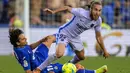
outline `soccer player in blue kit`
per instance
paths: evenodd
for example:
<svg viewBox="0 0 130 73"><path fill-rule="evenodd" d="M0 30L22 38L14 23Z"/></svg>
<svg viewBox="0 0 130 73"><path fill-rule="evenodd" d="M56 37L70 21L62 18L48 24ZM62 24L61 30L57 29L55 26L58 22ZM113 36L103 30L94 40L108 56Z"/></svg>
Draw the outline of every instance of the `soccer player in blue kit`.
<svg viewBox="0 0 130 73"><path fill-rule="evenodd" d="M21 65L24 69L26 73L32 73L32 71L40 65L48 56L48 50L50 49L47 49L51 47L49 46L54 42L52 41L56 38L53 36L48 36L34 43L29 45L27 44L27 40L24 34L23 35L23 31L19 29L12 29L9 34L10 41L13 46L14 54L16 58ZM36 48L37 47L36 51L35 52L34 54L32 50ZM45 72L40 72L43 73L47 73ZM42 71L44 71L43 69Z"/></svg>
<svg viewBox="0 0 130 73"><path fill-rule="evenodd" d="M75 53L76 54L72 60L69 61L74 64L75 64L79 62L80 61L85 59L84 52L84 47L82 42L80 38L80 34L84 32L86 30L93 28L95 31L96 39L99 44L101 48L104 53L103 55L106 59L109 55L109 54L106 49L104 45L103 40L101 34L101 26L102 20L100 16L101 14L102 9L102 5L101 2L95 1L93 1L90 6L90 10L86 10L82 8L74 8L67 6L62 7L55 10L51 10L47 8L43 10L45 11L45 12L54 14L58 12L65 11L67 11L73 14L73 16L71 20L60 27L58 32L57 43L56 53L53 53L55 54L49 56L38 68L42 70L43 69L52 62L60 58L64 55L65 49L67 44L70 43Z"/></svg>

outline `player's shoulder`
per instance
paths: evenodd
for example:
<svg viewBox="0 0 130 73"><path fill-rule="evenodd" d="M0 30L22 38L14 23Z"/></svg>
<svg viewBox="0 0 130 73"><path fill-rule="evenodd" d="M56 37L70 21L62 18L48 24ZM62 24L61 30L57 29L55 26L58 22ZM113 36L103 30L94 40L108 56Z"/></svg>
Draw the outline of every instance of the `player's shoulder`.
<svg viewBox="0 0 130 73"><path fill-rule="evenodd" d="M83 9L85 8L81 8L79 9L82 14L89 14L89 10Z"/></svg>
<svg viewBox="0 0 130 73"><path fill-rule="evenodd" d="M86 9L82 8L77 8L82 11L88 11Z"/></svg>
<svg viewBox="0 0 130 73"><path fill-rule="evenodd" d="M83 17L87 18L90 18L90 11L82 8L80 12L82 13L80 13Z"/></svg>
<svg viewBox="0 0 130 73"><path fill-rule="evenodd" d="M28 45L23 46L25 47L19 48L14 48L14 51L20 53L24 53L31 47Z"/></svg>

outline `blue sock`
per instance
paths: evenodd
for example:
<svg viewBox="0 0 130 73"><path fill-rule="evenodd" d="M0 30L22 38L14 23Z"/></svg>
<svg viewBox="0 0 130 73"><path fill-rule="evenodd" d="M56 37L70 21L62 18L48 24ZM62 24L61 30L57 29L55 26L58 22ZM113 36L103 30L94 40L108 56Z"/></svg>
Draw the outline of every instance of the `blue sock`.
<svg viewBox="0 0 130 73"><path fill-rule="evenodd" d="M95 71L93 70L81 69L80 69L75 73L95 73Z"/></svg>

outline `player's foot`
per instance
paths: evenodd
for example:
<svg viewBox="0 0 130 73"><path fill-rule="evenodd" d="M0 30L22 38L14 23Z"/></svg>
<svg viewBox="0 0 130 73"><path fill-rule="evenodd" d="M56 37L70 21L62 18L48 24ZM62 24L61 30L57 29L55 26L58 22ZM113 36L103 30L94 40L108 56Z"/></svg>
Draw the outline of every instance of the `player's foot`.
<svg viewBox="0 0 130 73"><path fill-rule="evenodd" d="M101 67L97 69L96 68L96 73L106 73L108 71L107 66L108 65L105 65Z"/></svg>
<svg viewBox="0 0 130 73"><path fill-rule="evenodd" d="M70 59L68 62L69 63L71 63Z"/></svg>

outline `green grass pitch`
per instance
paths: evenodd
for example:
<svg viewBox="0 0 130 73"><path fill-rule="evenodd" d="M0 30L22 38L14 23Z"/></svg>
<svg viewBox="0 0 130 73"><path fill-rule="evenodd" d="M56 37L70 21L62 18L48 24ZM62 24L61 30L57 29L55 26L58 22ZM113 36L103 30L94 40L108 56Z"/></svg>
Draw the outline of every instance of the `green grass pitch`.
<svg viewBox="0 0 130 73"><path fill-rule="evenodd" d="M130 73L130 57L110 57L107 59L102 58L104 57L87 57L84 61L80 62L80 63L88 69L97 69L97 68L102 66L103 65L107 65L108 67L108 72L106 73ZM22 68L18 63L14 57L12 56L0 56L0 73L25 73ZM64 63L65 63L73 57L62 57L62 58L57 61L63 64Z"/></svg>

